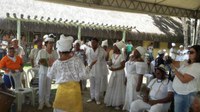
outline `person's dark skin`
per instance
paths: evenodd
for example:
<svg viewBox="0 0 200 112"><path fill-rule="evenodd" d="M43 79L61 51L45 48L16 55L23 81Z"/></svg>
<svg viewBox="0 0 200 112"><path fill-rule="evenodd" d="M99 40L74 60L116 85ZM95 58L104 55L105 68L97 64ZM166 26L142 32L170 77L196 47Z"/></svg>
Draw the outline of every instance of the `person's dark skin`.
<svg viewBox="0 0 200 112"><path fill-rule="evenodd" d="M122 61L121 64L121 66L117 68L114 68L110 66L109 69L109 70L114 71L115 71L119 70L124 69L125 65L125 61ZM116 44L113 49L115 54L116 54L120 55L121 53L121 51L117 48Z"/></svg>
<svg viewBox="0 0 200 112"><path fill-rule="evenodd" d="M147 87L144 95L143 100L143 101L151 105L154 105L158 103L167 103L171 101L172 101L173 97L173 92L168 92L167 96L165 98L157 100L153 100L149 99L149 95L150 89L148 88ZM160 69L156 69L155 74L156 74L156 78L161 80L165 80L165 76L164 71L163 73Z"/></svg>

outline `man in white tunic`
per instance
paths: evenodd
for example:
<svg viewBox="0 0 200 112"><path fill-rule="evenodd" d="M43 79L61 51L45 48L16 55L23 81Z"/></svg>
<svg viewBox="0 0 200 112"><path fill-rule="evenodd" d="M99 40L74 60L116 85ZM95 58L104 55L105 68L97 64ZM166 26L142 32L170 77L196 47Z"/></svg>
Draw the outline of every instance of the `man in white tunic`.
<svg viewBox="0 0 200 112"><path fill-rule="evenodd" d="M47 77L48 70L49 70L53 63L58 57L58 55L56 51L57 50L53 50L54 38L46 37L44 41L45 43L46 48L45 49L41 49L38 53L37 60L36 58L38 65L39 63L39 105L38 110L42 110L45 103L45 106L50 107L51 107L50 102L49 104L50 92L51 86L51 82Z"/></svg>
<svg viewBox="0 0 200 112"><path fill-rule="evenodd" d="M88 61L87 60L88 64L88 65L91 69L91 73L92 75L90 79L90 93L91 99L90 99L86 102L90 102L94 100L95 100L97 105L101 104L100 100L99 96L100 98L100 89L102 73L104 67L102 66L105 66L103 62L105 55L105 50L101 47L98 45L99 40L96 38L94 38L91 40L92 48L88 49L88 52L87 50L86 54Z"/></svg>

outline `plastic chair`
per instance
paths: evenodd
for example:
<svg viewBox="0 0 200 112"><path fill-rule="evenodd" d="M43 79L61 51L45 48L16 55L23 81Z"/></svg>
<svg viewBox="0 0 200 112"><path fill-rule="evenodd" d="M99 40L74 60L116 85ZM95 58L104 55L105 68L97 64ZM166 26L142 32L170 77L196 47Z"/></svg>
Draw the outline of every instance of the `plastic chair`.
<svg viewBox="0 0 200 112"><path fill-rule="evenodd" d="M39 68L31 68L27 70L27 79L28 85L32 90L35 97L37 93L37 92L39 89L39 87L37 86L32 86L30 85L31 79L35 77L39 77L39 74L38 76L39 72ZM39 80L38 83L39 85ZM37 72L38 74L36 74Z"/></svg>
<svg viewBox="0 0 200 112"><path fill-rule="evenodd" d="M28 85L30 88L30 83L28 82L30 82L32 78L37 77L39 77L38 72L39 72L39 68L31 68L27 70L27 77ZM37 74L36 75L36 73L37 73Z"/></svg>
<svg viewBox="0 0 200 112"><path fill-rule="evenodd" d="M17 73L12 73L8 76L10 76L10 80L12 87L14 87L13 85L15 85L15 88L13 88L13 92L16 94L17 111L21 111L22 109L22 103L24 102L21 102L25 100L23 100L25 95L25 94L30 93L31 93L31 103L33 107L35 104L35 98L34 91L30 88L24 88L23 89L22 84L21 80L23 75L26 81L27 77L25 72L20 73L20 72ZM12 76L14 80L14 84L12 84L11 80L11 76Z"/></svg>

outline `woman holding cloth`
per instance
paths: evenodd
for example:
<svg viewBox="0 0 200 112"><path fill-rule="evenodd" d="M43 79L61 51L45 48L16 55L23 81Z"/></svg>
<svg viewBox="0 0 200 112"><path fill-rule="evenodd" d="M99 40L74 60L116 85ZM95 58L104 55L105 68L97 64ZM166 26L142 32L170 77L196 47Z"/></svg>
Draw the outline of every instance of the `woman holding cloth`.
<svg viewBox="0 0 200 112"><path fill-rule="evenodd" d="M190 108L193 101L194 97L199 90L200 68L200 45L193 45L189 50L189 58L188 62L184 62L172 61L172 67L175 74L175 77L173 81L173 88L175 92L174 98L175 110L173 111L178 112L189 112L189 108Z"/></svg>
<svg viewBox="0 0 200 112"><path fill-rule="evenodd" d="M82 100L81 96L80 83L79 85L80 80L85 79L85 67L83 63L79 58L72 55L72 49L73 37L69 36L70 37L66 37L63 35L61 35L61 38L57 41L56 46L59 53L60 58L54 62L54 63L51 68L49 74L48 72L48 76L50 79L55 78L55 83L59 84L58 85L58 86L54 102L53 104L54 112L83 112Z"/></svg>
<svg viewBox="0 0 200 112"><path fill-rule="evenodd" d="M133 51L133 52L129 61L127 63L126 61L125 68L127 81L126 94L125 99L125 103L123 109L128 111L130 110L130 106L131 102L132 102L137 99L137 95L139 95L139 93L142 83L143 75L147 72L148 66L146 62L144 62L144 59L143 59L146 52L146 51L143 47L139 46Z"/></svg>

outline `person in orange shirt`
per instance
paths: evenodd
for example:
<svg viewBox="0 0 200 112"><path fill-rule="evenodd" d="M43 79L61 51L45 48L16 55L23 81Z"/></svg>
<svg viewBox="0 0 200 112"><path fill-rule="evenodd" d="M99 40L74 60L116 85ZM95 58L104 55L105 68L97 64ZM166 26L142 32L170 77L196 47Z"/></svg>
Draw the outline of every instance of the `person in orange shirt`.
<svg viewBox="0 0 200 112"><path fill-rule="evenodd" d="M12 73L19 72L23 72L23 62L21 57L17 56L15 56L15 48L13 47L9 47L8 50L8 54L2 58L2 60L0 62L0 69L5 71L5 75L4 73L3 78L4 83L7 88L11 88L11 82L12 80L12 84L14 87L14 81L12 77L11 76L11 80L9 78L9 74Z"/></svg>

